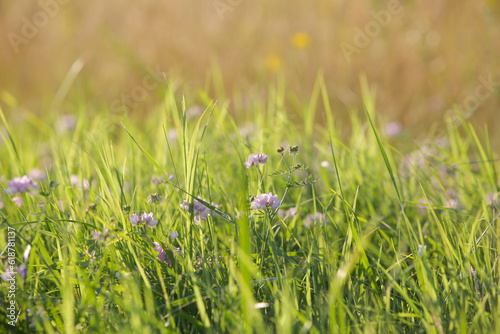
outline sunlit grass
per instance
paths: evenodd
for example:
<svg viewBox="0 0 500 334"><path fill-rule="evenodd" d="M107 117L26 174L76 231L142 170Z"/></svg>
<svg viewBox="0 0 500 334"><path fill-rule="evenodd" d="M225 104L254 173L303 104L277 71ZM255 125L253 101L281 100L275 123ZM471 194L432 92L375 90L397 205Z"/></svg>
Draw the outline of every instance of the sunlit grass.
<svg viewBox="0 0 500 334"><path fill-rule="evenodd" d="M288 92L283 81L271 87L267 101L256 95L248 108L248 123L235 122L225 101L210 101L202 90L195 99L204 101L203 114L185 112L196 104L171 89L164 92L164 102L143 118L132 113L123 117L109 114L107 109L89 110L83 100L67 111L76 119L65 118L58 129L52 127L63 115L39 118L27 112L22 120L3 118L0 168L2 195L0 238L2 273L7 271L8 232L15 228L15 265L27 267L26 277L16 276L15 306L20 313L16 326L20 331L109 333L114 332L314 332L495 332L498 327L498 251L497 236L498 190L497 164L486 131L477 131L464 122L460 128L450 126L446 138L417 144L408 155L394 148L404 133L388 139L380 128L374 91L362 80L363 99L366 110L365 118L352 117L349 131L333 117L324 80L319 76L311 96L304 101ZM12 191L9 179L31 174L37 185L20 195ZM2 283L0 319L4 330L12 330L7 312L9 283ZM281 204L270 198L267 210L253 210L250 205L256 196L269 193L277 194ZM158 225L131 224L130 215L152 212ZM300 119L291 119L284 107L286 99L298 101ZM267 158L247 167L243 164L252 153L265 153ZM314 115L320 104L325 114ZM12 199L19 196L20 206ZM316 116L325 120L316 124Z"/></svg>

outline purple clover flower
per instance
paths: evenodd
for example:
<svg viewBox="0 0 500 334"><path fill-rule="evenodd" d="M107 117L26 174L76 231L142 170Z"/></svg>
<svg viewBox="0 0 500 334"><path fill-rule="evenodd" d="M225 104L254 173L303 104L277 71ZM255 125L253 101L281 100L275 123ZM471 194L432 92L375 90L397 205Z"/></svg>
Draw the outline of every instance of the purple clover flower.
<svg viewBox="0 0 500 334"><path fill-rule="evenodd" d="M24 264L19 265L21 266L16 267L16 271L12 270L10 266L7 269L4 274L0 275L0 277L3 279L1 280L7 281L11 280L15 277L15 273L17 272L22 279L24 279L26 278L28 273L27 268Z"/></svg>
<svg viewBox="0 0 500 334"><path fill-rule="evenodd" d="M393 121L395 122L390 122L385 124L384 129L385 134L389 137L394 137L398 135L402 132L403 128L401 124L399 122Z"/></svg>
<svg viewBox="0 0 500 334"><path fill-rule="evenodd" d="M266 154L262 153L261 154L257 153L255 154L251 153L246 162L244 162L245 167L248 168L249 168L255 165L256 166L258 166L260 162L260 164L264 164L266 163L268 158Z"/></svg>
<svg viewBox="0 0 500 334"><path fill-rule="evenodd" d="M315 214L311 214L307 215L303 222L304 227L307 228L311 228L313 224L317 221L324 223L326 222L326 215L327 214L323 213L316 212Z"/></svg>
<svg viewBox="0 0 500 334"><path fill-rule="evenodd" d="M16 268L19 275L22 279L25 279L27 276L28 272L27 267L23 264L22 264Z"/></svg>
<svg viewBox="0 0 500 334"><path fill-rule="evenodd" d="M60 133L73 130L75 128L77 120L75 116L68 114L66 114L57 120L56 125L57 128L59 133Z"/></svg>
<svg viewBox="0 0 500 334"><path fill-rule="evenodd" d="M284 209L280 209L278 212L278 215L283 219L289 218L293 219L298 212L298 210L296 207L292 207L285 211Z"/></svg>
<svg viewBox="0 0 500 334"><path fill-rule="evenodd" d="M159 221L154 219L153 214L151 211L148 215L146 211L139 216L136 214L129 216L130 221L133 226L135 226L139 223L144 224L146 224L151 228L155 227Z"/></svg>
<svg viewBox="0 0 500 334"><path fill-rule="evenodd" d="M136 226L140 220L140 217L136 214L134 214L129 216L130 223L134 226Z"/></svg>
<svg viewBox="0 0 500 334"><path fill-rule="evenodd" d="M273 209L274 210L278 208L281 204L281 201L279 200L277 195L273 195L271 192L267 194L261 194L260 196L256 196L251 204L251 208L254 210L258 210L262 209L265 210L269 208Z"/></svg>
<svg viewBox="0 0 500 334"><path fill-rule="evenodd" d="M193 201L192 210L193 214L194 212L195 220L195 225L199 225L200 221L206 221L208 216L212 215L216 215L216 213L211 210L201 203L195 199ZM186 211L190 212L190 203L187 201L182 201L184 202L180 205L182 209L186 210ZM212 204L213 206L217 207L220 205L213 203Z"/></svg>
<svg viewBox="0 0 500 334"><path fill-rule="evenodd" d="M106 228L103 233L102 233L95 231L91 231L92 236L92 240L106 240L109 235L109 228Z"/></svg>
<svg viewBox="0 0 500 334"><path fill-rule="evenodd" d="M446 200L445 205L447 208L456 209L460 207L460 202L456 199L453 198Z"/></svg>
<svg viewBox="0 0 500 334"><path fill-rule="evenodd" d="M179 234L178 233L177 231L173 231L173 232L169 230L168 229L170 236L170 238L173 240L177 238Z"/></svg>
<svg viewBox="0 0 500 334"><path fill-rule="evenodd" d="M167 254L163 248L158 242L154 242L155 247L154 249L157 253L158 251L157 259L158 259L166 263L167 263L168 266L171 266L171 260L169 259Z"/></svg>
<svg viewBox="0 0 500 334"><path fill-rule="evenodd" d="M167 183L166 179L164 177L160 176L161 177L153 177L152 180L153 184L158 184ZM172 182L174 178L174 174L166 174L169 181Z"/></svg>
<svg viewBox="0 0 500 334"><path fill-rule="evenodd" d="M72 186L79 187L84 187L82 188L86 191L88 191L90 187L90 182L86 179L81 179L76 175L71 175L70 177L70 181L72 185Z"/></svg>
<svg viewBox="0 0 500 334"><path fill-rule="evenodd" d="M40 169L36 168L29 170L29 175L33 181L44 181L47 177L46 172Z"/></svg>
<svg viewBox="0 0 500 334"><path fill-rule="evenodd" d="M18 208L22 206L22 198L18 196L14 196L16 197L12 197L12 201L15 203Z"/></svg>
<svg viewBox="0 0 500 334"><path fill-rule="evenodd" d="M499 205L499 197L500 193L490 193L492 194L488 194L486 200L492 210L495 210Z"/></svg>
<svg viewBox="0 0 500 334"><path fill-rule="evenodd" d="M298 212L298 211L297 207L293 207L289 209L288 208L287 212L286 212L289 217L293 219Z"/></svg>
<svg viewBox="0 0 500 334"><path fill-rule="evenodd" d="M186 116L189 118L194 118L202 115L205 109L201 106L200 105L196 105L191 107L186 110Z"/></svg>
<svg viewBox="0 0 500 334"><path fill-rule="evenodd" d="M3 281L7 281L11 280L15 277L15 273L9 266L6 271L1 275L1 277Z"/></svg>
<svg viewBox="0 0 500 334"><path fill-rule="evenodd" d="M155 247L154 249L157 253L158 251L157 259L158 259L164 262L169 266L173 265L172 264L171 261L166 252L164 248L165 247L169 251L169 247L164 244L163 246L158 243L159 242L154 242ZM183 251L179 248L172 246L175 251L180 255L182 256L183 255ZM175 253L173 253L174 255L175 257Z"/></svg>
<svg viewBox="0 0 500 334"><path fill-rule="evenodd" d="M25 175L21 177L16 177L8 182L8 188L5 189L5 193L6 193L10 195L19 194L27 192L31 190L36 190L38 187L33 181L31 178L26 175Z"/></svg>

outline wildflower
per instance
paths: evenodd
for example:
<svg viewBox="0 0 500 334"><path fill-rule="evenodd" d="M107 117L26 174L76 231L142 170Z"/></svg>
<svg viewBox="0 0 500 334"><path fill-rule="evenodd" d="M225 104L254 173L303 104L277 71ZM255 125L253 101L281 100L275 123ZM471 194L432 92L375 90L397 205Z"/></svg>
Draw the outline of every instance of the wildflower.
<svg viewBox="0 0 500 334"><path fill-rule="evenodd" d="M135 226L139 223L143 224L147 224L151 229L157 225L158 221L153 219L153 214L152 212L148 214L145 211L140 217L136 214L131 215L129 218L132 225Z"/></svg>
<svg viewBox="0 0 500 334"><path fill-rule="evenodd" d="M286 210L281 209L278 211L278 215L283 219L288 218L288 217L293 219L297 212L298 211L296 207L293 207L289 209L285 211Z"/></svg>
<svg viewBox="0 0 500 334"><path fill-rule="evenodd" d="M152 227L156 226L156 225L158 221L153 219L153 213L146 214L146 212L144 212L141 217L141 220L148 224L148 226L152 228Z"/></svg>
<svg viewBox="0 0 500 334"><path fill-rule="evenodd" d="M262 153L263 154L259 154L258 157L258 162L262 164L265 164L266 163L268 158L267 155Z"/></svg>
<svg viewBox="0 0 500 334"><path fill-rule="evenodd" d="M456 209L454 208L459 208L460 204L461 203L457 200L452 198L453 199L448 199L445 204L446 207L449 208Z"/></svg>
<svg viewBox="0 0 500 334"><path fill-rule="evenodd" d="M84 189L82 190L88 191L90 187L90 182L86 179L81 179L76 175L71 175L70 178L71 185L77 187L81 187Z"/></svg>
<svg viewBox="0 0 500 334"><path fill-rule="evenodd" d="M267 56L266 63L266 67L270 70L274 72L278 72L282 69L283 63L282 59L279 55L275 54L271 54Z"/></svg>
<svg viewBox="0 0 500 334"><path fill-rule="evenodd" d="M42 181L46 179L47 177L46 173L43 170L36 168L29 170L29 175L33 181Z"/></svg>
<svg viewBox="0 0 500 334"><path fill-rule="evenodd" d="M159 202L162 198L159 194L155 193L149 195L147 203L148 202L150 204L155 204Z"/></svg>
<svg viewBox="0 0 500 334"><path fill-rule="evenodd" d="M260 303L256 303L254 306L255 309L260 309L269 307L269 303L265 302L258 302Z"/></svg>
<svg viewBox="0 0 500 334"><path fill-rule="evenodd" d="M320 165L323 169L324 168L330 167L330 163L326 160L325 160L321 162Z"/></svg>
<svg viewBox="0 0 500 334"><path fill-rule="evenodd" d="M166 262L168 266L171 266L171 260L169 259L167 254L163 248L158 242L154 242L155 247L154 249L157 253L158 251L157 259L162 260L160 261Z"/></svg>
<svg viewBox="0 0 500 334"><path fill-rule="evenodd" d="M21 177L16 177L8 182L8 188L5 189L5 193L9 194L9 195L25 193L33 189L36 190L38 187L33 181L31 178L26 175L25 175Z"/></svg>
<svg viewBox="0 0 500 334"><path fill-rule="evenodd" d="M289 150L289 154L291 155L295 155L297 154L299 150L299 146L297 145L293 146L290 146Z"/></svg>
<svg viewBox="0 0 500 334"><path fill-rule="evenodd" d="M23 264L22 264L16 268L19 275L22 279L25 279L27 276L28 272L27 267Z"/></svg>
<svg viewBox="0 0 500 334"><path fill-rule="evenodd" d="M253 201L250 207L254 210L258 210L262 209L265 210L269 208L273 209L274 210L278 208L281 204L281 201L279 200L277 195L273 195L272 193L267 193L269 194L261 194L260 196L256 196Z"/></svg>
<svg viewBox="0 0 500 334"><path fill-rule="evenodd" d="M154 242L155 248L153 249L157 252L158 252L157 258L162 261L166 263L169 266L173 265L172 264L170 259L164 248L158 242ZM175 251L180 255L182 256L183 254L182 250L179 248L172 246ZM167 250L169 250L169 247L164 245ZM174 255L176 254L174 253L173 253Z"/></svg>
<svg viewBox="0 0 500 334"><path fill-rule="evenodd" d="M216 216L221 216L218 213L212 210L211 209L210 214ZM211 205L218 209L220 206L220 204L217 204L213 202L211 202Z"/></svg>
<svg viewBox="0 0 500 334"><path fill-rule="evenodd" d="M266 154L262 153L263 154L256 153L258 154L250 154L246 162L244 162L245 167L249 168L253 166L253 165L258 166L260 162L260 164L264 164L266 163L268 158Z"/></svg>
<svg viewBox="0 0 500 334"><path fill-rule="evenodd" d="M404 165L409 169L422 167L428 164L428 160L431 157L436 155L436 149L430 145L424 145L418 150L414 151L411 153L406 155L405 158L406 164Z"/></svg>
<svg viewBox="0 0 500 334"><path fill-rule="evenodd" d="M137 225L140 220L140 217L136 214L132 214L134 215L129 216L129 219L132 225L135 226Z"/></svg>
<svg viewBox="0 0 500 334"><path fill-rule="evenodd" d="M469 269L470 276L474 279L475 285L475 287L478 291L481 287L481 282L478 276L478 274L474 267L472 266L470 266L470 271ZM459 274L459 278L463 280L463 276L461 272ZM477 294L480 295L480 293Z"/></svg>
<svg viewBox="0 0 500 334"><path fill-rule="evenodd" d="M6 271L1 276L1 277L3 281L7 281L12 280L15 276L15 272L9 266Z"/></svg>
<svg viewBox="0 0 500 334"><path fill-rule="evenodd" d="M385 123L384 130L385 134L389 137L394 137L398 135L402 132L402 125L398 122L390 122L386 124Z"/></svg>
<svg viewBox="0 0 500 334"><path fill-rule="evenodd" d="M499 194L497 193L493 194L488 194L487 197L487 202L492 210L495 210L495 208L498 208L499 204L499 197L498 199Z"/></svg>
<svg viewBox="0 0 500 334"><path fill-rule="evenodd" d="M92 240L106 240L108 238L109 234L109 228L106 228L103 233L102 233L95 231L91 231L92 236Z"/></svg>
<svg viewBox="0 0 500 334"><path fill-rule="evenodd" d="M5 272L4 274L0 275L0 277L3 279L1 280L7 281L12 280L15 276L15 274L17 272L22 279L25 279L27 276L28 272L26 266L23 264L22 264L16 268L16 272L13 269L9 266Z"/></svg>
<svg viewBox="0 0 500 334"><path fill-rule="evenodd" d="M178 233L177 231L173 231L173 232L169 230L168 229L170 236L170 238L173 240L178 237Z"/></svg>
<svg viewBox="0 0 500 334"><path fill-rule="evenodd" d="M296 207L293 207L289 209L288 208L287 212L286 212L289 217L293 219L297 213L298 211Z"/></svg>
<svg viewBox="0 0 500 334"><path fill-rule="evenodd" d="M189 202L185 201L180 205L182 209L187 210L185 211L191 212L191 209L194 214L195 218L195 224L198 225L200 221L205 221L209 215L217 215L217 214L195 199L193 201L192 207L191 207ZM213 203L210 203L214 206L217 207L220 205Z"/></svg>
<svg viewBox="0 0 500 334"><path fill-rule="evenodd" d="M326 217L327 216L323 213L316 212L315 214L311 214L307 215L303 222L305 228L310 228L316 221L325 222Z"/></svg>
<svg viewBox="0 0 500 334"><path fill-rule="evenodd" d="M248 137L253 134L257 131L257 127L255 124L251 123L247 123L242 126L243 127L238 128L238 132L240 133L241 137Z"/></svg>
<svg viewBox="0 0 500 334"><path fill-rule="evenodd" d="M178 138L178 133L177 129L171 129L167 131L167 139L171 142L176 141Z"/></svg>
<svg viewBox="0 0 500 334"><path fill-rule="evenodd" d="M16 196L12 198L13 202L15 203L17 207L21 207L22 205L22 198L18 196Z"/></svg>
<svg viewBox="0 0 500 334"><path fill-rule="evenodd" d="M70 131L74 129L76 125L76 120L75 116L71 115L64 115L57 121L56 126L60 134L61 133L66 131Z"/></svg>
<svg viewBox="0 0 500 334"><path fill-rule="evenodd" d="M165 178L160 176L161 177L154 177L153 176L152 181L154 184L158 184L167 183L166 179ZM174 174L166 174L168 180L172 182L174 178Z"/></svg>
<svg viewBox="0 0 500 334"><path fill-rule="evenodd" d="M186 110L186 116L189 118L194 118L202 115L204 111L204 109L203 107L199 105L195 105Z"/></svg>
<svg viewBox="0 0 500 334"><path fill-rule="evenodd" d="M282 154L284 151L284 147L283 146L279 146L277 150L277 153Z"/></svg>
<svg viewBox="0 0 500 334"><path fill-rule="evenodd" d="M292 36L291 41L292 46L296 48L297 49L304 49L308 47L311 39L309 34L305 32L297 32Z"/></svg>

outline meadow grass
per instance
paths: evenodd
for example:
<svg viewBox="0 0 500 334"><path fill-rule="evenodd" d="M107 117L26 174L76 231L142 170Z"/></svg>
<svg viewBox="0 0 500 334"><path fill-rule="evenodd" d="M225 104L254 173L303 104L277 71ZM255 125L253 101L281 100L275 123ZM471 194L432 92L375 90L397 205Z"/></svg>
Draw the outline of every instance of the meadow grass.
<svg viewBox="0 0 500 334"><path fill-rule="evenodd" d="M21 120L7 110L1 113L4 128L0 145L1 202L0 225L1 272L6 274L9 253L15 253L15 266L28 269L15 275L15 298L8 297L10 282L1 283L1 332L98 333L223 332L287 333L430 332L497 332L499 327L497 218L499 185L494 154L486 131L479 131L464 122L458 127L450 125L445 137L416 144L409 154L397 150L399 137L389 138L379 131L375 97L365 80L361 81L366 116L352 116L350 125L336 123L324 83L320 76L309 99L296 104L301 119L291 119L284 107L286 100L296 100L281 82L270 87L267 99L257 97L245 104L235 96L231 104L241 111L237 120L230 114L228 101L213 102L202 90L197 97L205 111L201 114L191 112L195 102L184 99L180 92L165 89L164 102L144 117L132 114L112 115L104 108L93 108L82 99L70 111L77 121L54 114L44 119L26 111ZM8 180L31 173L39 188L20 194L10 194ZM282 206L252 210L253 197L271 192L278 195ZM152 229L145 224L132 225L130 215L152 212L158 223ZM246 168L243 164L251 153L266 153L266 163ZM18 318L15 327L9 324L9 300L14 300ZM201 205L210 213L205 220L192 208ZM321 110L324 123L317 124L316 110ZM46 168L35 177L33 168ZM14 230L15 242L8 238ZM180 206L187 200L187 211Z"/></svg>

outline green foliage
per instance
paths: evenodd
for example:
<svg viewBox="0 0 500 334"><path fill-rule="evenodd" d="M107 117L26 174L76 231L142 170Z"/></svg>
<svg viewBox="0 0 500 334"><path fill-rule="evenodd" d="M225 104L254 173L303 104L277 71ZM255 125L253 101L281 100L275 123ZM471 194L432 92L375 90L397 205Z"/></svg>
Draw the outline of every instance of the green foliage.
<svg viewBox="0 0 500 334"><path fill-rule="evenodd" d="M386 138L376 120L374 96L362 80L366 119L353 118L349 135L335 121L321 75L310 98L299 103L296 111L284 111L285 99L300 101L299 97L286 95L283 81L270 88L268 98L257 97L248 105L235 101L236 114L245 116L233 120L229 101L212 102L205 91L192 101L184 101L175 90L166 92L164 104L144 117L131 114L119 116L100 111L89 117L86 105L76 106L76 127L58 132L49 129L57 117L19 123L0 113L4 128L0 145L0 182L3 189L8 187L7 181L27 173L33 168L44 168L45 176L36 192L22 194L20 207L2 190L1 198L0 249L8 249L8 231L15 229L15 266L25 265L29 272L25 279L16 275L16 308L21 312L15 329L7 323L8 283L0 285L0 331L39 332L143 333L178 332L342 332L498 332L500 316L498 296L498 195L497 158L487 138L465 123L461 129L451 128L440 146L430 140L405 156L396 149L397 138ZM255 211L250 206L253 197L271 192L283 200L279 208ZM159 223L152 229L144 225L131 226L129 215L152 212ZM246 169L243 163L251 153L267 153L268 163ZM206 220L198 220L192 206L198 201L212 211ZM193 118L187 110L201 100L206 112ZM165 253L165 261L158 260L155 241ZM0 260L3 274L7 259L5 250ZM315 121L319 115L326 120L324 125ZM187 200L190 210L178 207ZM304 128L295 118L302 117Z"/></svg>

